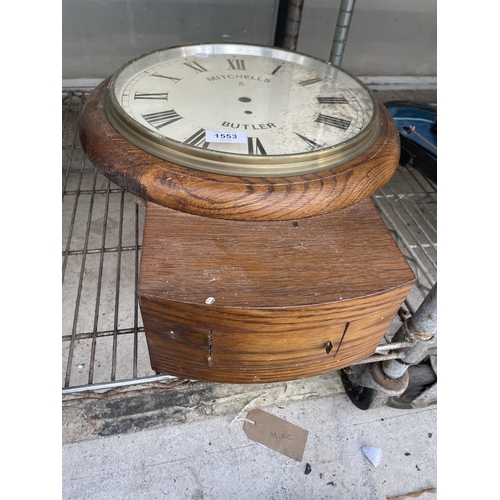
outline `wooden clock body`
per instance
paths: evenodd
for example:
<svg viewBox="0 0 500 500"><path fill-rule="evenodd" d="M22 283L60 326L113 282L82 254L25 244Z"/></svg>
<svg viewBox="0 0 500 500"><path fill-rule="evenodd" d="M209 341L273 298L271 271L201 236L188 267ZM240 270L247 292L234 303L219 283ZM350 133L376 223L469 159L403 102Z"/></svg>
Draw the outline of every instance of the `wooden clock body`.
<svg viewBox="0 0 500 500"><path fill-rule="evenodd" d="M223 383L254 383L290 380L333 371L363 360L373 353L414 282L414 275L368 197L389 180L397 166L399 157L399 138L397 130L388 113L380 106L381 131L374 144L356 159L334 169L296 176L266 178L227 176L179 166L142 151L116 132L109 122L104 111L106 81L88 98L80 122L80 137L84 150L95 167L114 182L147 202L139 281L139 301L153 370L185 378Z"/></svg>

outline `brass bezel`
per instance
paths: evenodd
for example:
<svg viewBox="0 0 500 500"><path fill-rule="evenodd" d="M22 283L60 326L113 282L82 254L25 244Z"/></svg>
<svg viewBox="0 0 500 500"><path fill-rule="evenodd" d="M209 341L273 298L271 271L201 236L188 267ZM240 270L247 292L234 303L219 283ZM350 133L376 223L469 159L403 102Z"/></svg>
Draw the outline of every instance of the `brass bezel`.
<svg viewBox="0 0 500 500"><path fill-rule="evenodd" d="M211 43L173 47L152 52L128 62L112 76L107 86L104 104L106 114L109 120L118 133L138 147L160 158L182 166L219 174L254 177L278 177L307 174L337 167L359 156L373 144L380 131L380 122L377 102L369 89L358 79L347 71L305 54L289 51L284 49L250 44L238 44ZM233 54L238 50L247 53L260 50L263 56L278 58L307 65L319 69L341 72L353 79L364 89L371 100L373 108L373 114L367 126L357 135L336 146L315 151L286 155L249 155L219 152L187 145L158 134L134 120L122 107L116 98L115 87L117 79L125 69L144 58L165 52L187 56L209 48L216 49L221 53Z"/></svg>

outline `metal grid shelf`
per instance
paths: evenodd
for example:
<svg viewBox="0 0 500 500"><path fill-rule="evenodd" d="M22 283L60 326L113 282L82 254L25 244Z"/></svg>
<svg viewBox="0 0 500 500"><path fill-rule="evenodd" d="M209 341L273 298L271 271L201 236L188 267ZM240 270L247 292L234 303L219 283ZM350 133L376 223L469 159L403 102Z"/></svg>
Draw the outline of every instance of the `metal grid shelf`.
<svg viewBox="0 0 500 500"><path fill-rule="evenodd" d="M385 223L415 274L417 279L416 284L405 301L409 313L413 314L437 280L437 186L410 166L399 166L391 180L371 197Z"/></svg>
<svg viewBox="0 0 500 500"><path fill-rule="evenodd" d="M154 374L148 366L149 362L136 295L141 244L143 213L142 208L134 202L130 194L113 184L95 169L85 157L78 139L78 118L88 92L63 91L63 129L62 148L63 170L63 333L63 388L87 387L92 388L99 384L146 377Z"/></svg>
<svg viewBox="0 0 500 500"><path fill-rule="evenodd" d="M78 138L78 119L89 90L62 90L63 133L62 140L62 205L63 209L62 226L63 236L62 259L63 322L62 329L62 378L63 394L74 397L89 391L119 387L129 387L170 378L175 384L176 378L155 374L151 369L137 298L137 289L144 217L144 210L130 194L112 183L99 173L85 157ZM402 320L413 314L437 279L437 253L436 230L437 190L435 185L412 168L400 166L390 182L371 198L417 277L417 281L374 357L362 362L370 362L382 355L386 359L400 356L403 345L388 345L391 336L399 327Z"/></svg>

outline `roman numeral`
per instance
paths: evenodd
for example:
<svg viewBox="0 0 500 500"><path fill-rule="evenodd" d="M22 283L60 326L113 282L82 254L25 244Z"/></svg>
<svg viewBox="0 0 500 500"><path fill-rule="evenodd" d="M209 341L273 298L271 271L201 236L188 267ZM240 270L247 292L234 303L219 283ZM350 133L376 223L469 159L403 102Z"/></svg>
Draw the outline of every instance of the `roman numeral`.
<svg viewBox="0 0 500 500"><path fill-rule="evenodd" d="M198 63L196 62L192 62L190 63L186 62L185 65L192 69L197 73L206 72L207 70Z"/></svg>
<svg viewBox="0 0 500 500"><path fill-rule="evenodd" d="M267 154L259 138L249 137L248 138L248 154L253 155L267 155Z"/></svg>
<svg viewBox="0 0 500 500"><path fill-rule="evenodd" d="M243 60L233 60L229 59L227 60L228 62L230 67L227 69L232 70L246 70L245 65L245 61Z"/></svg>
<svg viewBox="0 0 500 500"><path fill-rule="evenodd" d="M335 127L341 129L345 131L349 128L351 121L339 118L328 116L323 114L319 114L318 118L314 121L316 122Z"/></svg>
<svg viewBox="0 0 500 500"><path fill-rule="evenodd" d="M156 77L168 79L174 81L176 84L179 80L180 82L180 79L175 77L171 77L163 75L156 73L155 73L150 76Z"/></svg>
<svg viewBox="0 0 500 500"><path fill-rule="evenodd" d="M142 115L145 120L151 125L158 129L159 129L183 118L179 115L172 109L172 110L163 111Z"/></svg>
<svg viewBox="0 0 500 500"><path fill-rule="evenodd" d="M280 69L282 68L282 65L278 66L277 66L272 73L272 75L276 74L279 70Z"/></svg>
<svg viewBox="0 0 500 500"><path fill-rule="evenodd" d="M307 80L298 83L301 84L299 85L305 86L317 83L323 80L321 79L323 78L317 78L319 77Z"/></svg>
<svg viewBox="0 0 500 500"><path fill-rule="evenodd" d="M318 102L321 104L346 104L349 102L343 97L317 97Z"/></svg>
<svg viewBox="0 0 500 500"><path fill-rule="evenodd" d="M312 149L321 148L322 146L314 141L302 135L295 132L295 134L299 137L311 147Z"/></svg>
<svg viewBox="0 0 500 500"><path fill-rule="evenodd" d="M204 129L199 129L198 131L183 142L185 144L195 146L200 146L206 149L209 145L210 143L205 141L205 134L206 130Z"/></svg>
<svg viewBox="0 0 500 500"><path fill-rule="evenodd" d="M134 95L134 100L140 99L157 100L168 100L168 93L146 93L138 92L136 91Z"/></svg>

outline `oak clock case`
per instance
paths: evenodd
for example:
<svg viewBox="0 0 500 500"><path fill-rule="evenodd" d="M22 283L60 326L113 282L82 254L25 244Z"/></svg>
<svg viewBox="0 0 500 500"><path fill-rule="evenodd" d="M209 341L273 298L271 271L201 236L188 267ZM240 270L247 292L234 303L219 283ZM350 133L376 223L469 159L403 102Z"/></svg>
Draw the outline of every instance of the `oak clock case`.
<svg viewBox="0 0 500 500"><path fill-rule="evenodd" d="M391 179L399 159L399 135L391 118L362 83L341 69L305 55L276 48L242 44L199 44L160 50L131 61L95 89L85 104L80 123L80 140L90 160L109 179L145 201L146 213L139 281L139 299L152 368L157 372L206 381L248 383L288 380L337 370L373 354L415 278L368 197Z"/></svg>

